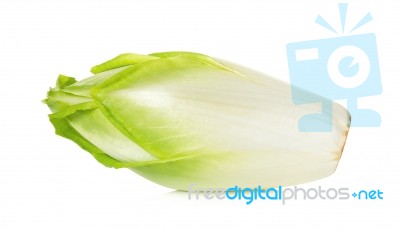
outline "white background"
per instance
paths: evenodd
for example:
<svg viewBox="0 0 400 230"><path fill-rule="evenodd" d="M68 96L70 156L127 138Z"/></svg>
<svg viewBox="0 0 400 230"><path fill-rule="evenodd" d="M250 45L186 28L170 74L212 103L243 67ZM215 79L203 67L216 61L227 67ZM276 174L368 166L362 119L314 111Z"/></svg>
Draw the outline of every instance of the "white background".
<svg viewBox="0 0 400 230"><path fill-rule="evenodd" d="M187 1L172 0L166 1L42 1L6 1L0 1L0 96L1 104L0 123L0 229L162 229L247 228L367 229L399 229L398 213L399 201L399 130L400 126L399 97L400 76L399 71L399 8L396 1L349 1L349 25L353 24L370 10L375 19L353 34L374 32L377 37L383 89L383 95L360 100L362 105L380 112L383 121L381 128L352 128L338 169L331 177L302 186L347 187L354 189L379 189L384 191L384 200L291 201L284 205L276 202L258 201L248 206L242 201L188 200L187 195L157 185L129 171L105 168L75 144L54 134L54 130L47 117L49 110L41 101L60 73L80 78L88 76L90 67L124 52L146 53L175 50L194 51L230 60L289 81L285 47L287 43L337 36L313 23L319 13L338 29L340 24L336 1L219 1L215 0Z"/></svg>

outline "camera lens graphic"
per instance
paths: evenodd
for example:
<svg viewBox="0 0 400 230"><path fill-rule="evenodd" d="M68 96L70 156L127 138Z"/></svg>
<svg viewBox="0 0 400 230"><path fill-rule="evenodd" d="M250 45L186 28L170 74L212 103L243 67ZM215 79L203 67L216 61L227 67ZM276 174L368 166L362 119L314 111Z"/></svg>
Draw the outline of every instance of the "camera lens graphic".
<svg viewBox="0 0 400 230"><path fill-rule="evenodd" d="M368 56L363 50L356 46L351 46L349 45L340 47L334 51L331 55L328 60L327 67L328 74L331 80L337 85L344 88L355 88L361 85L368 79L370 71L370 61Z"/></svg>

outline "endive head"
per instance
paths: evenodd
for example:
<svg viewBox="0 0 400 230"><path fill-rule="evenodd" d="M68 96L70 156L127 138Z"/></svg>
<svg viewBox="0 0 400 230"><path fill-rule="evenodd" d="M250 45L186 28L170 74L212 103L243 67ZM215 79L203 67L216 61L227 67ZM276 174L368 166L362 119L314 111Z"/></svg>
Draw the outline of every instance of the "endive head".
<svg viewBox="0 0 400 230"><path fill-rule="evenodd" d="M327 176L334 172L341 155L348 131L350 118L348 112L339 105L334 104L332 113L322 113L315 121L315 125L325 125L332 120L332 131L325 133L304 133L298 131L297 122L301 116L311 113L320 113L320 105L297 106L292 103L290 86L270 77L238 65L199 54L186 52L167 52L147 55L123 54L91 69L93 76L79 81L63 75L59 76L55 87L48 92L48 97L45 101L52 111L50 120L56 129L56 133L73 141L89 152L101 163L109 167L128 168L157 183L176 189L186 190L190 184L212 187L245 186L268 186L289 185L307 182ZM309 93L302 91L305 97L310 97Z"/></svg>

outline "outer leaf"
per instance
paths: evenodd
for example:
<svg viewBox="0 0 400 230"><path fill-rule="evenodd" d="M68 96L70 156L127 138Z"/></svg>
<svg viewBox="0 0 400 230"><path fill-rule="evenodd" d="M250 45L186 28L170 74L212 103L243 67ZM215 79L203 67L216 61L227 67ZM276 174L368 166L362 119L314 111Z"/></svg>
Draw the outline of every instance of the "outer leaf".
<svg viewBox="0 0 400 230"><path fill-rule="evenodd" d="M152 161L157 159L157 158L145 151L139 146L133 142L108 121L108 119L103 115L99 109L91 109L89 110L77 111L67 117L70 124L78 133L97 147L110 156L122 162L133 162Z"/></svg>
<svg viewBox="0 0 400 230"><path fill-rule="evenodd" d="M69 121L65 118L50 117L50 120L56 130L56 134L71 140L77 144L82 148L87 151L99 162L104 165L108 167L119 168L132 168L149 165L165 164L165 163L177 161L189 158L187 157L174 158L166 160L154 160L139 162L122 162L115 159L111 157L83 137L71 126Z"/></svg>

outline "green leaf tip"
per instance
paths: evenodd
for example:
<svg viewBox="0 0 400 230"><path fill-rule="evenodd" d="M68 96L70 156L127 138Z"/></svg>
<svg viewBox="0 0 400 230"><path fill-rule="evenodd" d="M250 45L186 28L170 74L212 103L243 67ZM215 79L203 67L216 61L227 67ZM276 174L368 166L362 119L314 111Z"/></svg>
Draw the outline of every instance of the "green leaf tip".
<svg viewBox="0 0 400 230"><path fill-rule="evenodd" d="M75 78L63 75L59 75L57 80L56 83L56 88L61 89L62 89L77 82Z"/></svg>
<svg viewBox="0 0 400 230"><path fill-rule="evenodd" d="M140 63L152 60L159 59L158 57L137 54L131 53L127 53L119 55L118 56L112 59L101 64L95 66L91 68L91 72L94 74L100 73L109 70L114 69L120 67L137 64Z"/></svg>

